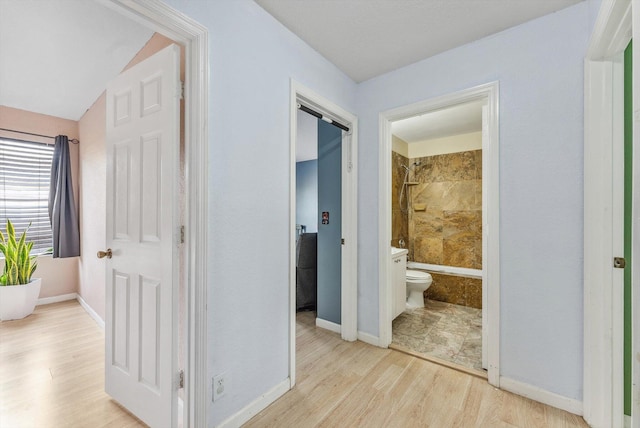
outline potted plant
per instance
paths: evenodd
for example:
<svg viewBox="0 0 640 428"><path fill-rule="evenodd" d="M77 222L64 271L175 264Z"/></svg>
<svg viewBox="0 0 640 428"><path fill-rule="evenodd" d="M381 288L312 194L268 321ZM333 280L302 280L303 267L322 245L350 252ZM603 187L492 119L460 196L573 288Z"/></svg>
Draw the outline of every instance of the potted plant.
<svg viewBox="0 0 640 428"><path fill-rule="evenodd" d="M6 236L0 230L0 250L4 256L4 268L0 280L0 320L6 320L21 319L31 314L35 307L41 287L41 278L34 279L30 278L37 267L36 256L31 256L31 250L34 242L26 242L26 233L30 226L22 233L20 240L16 239L14 225L7 219L6 228Z"/></svg>

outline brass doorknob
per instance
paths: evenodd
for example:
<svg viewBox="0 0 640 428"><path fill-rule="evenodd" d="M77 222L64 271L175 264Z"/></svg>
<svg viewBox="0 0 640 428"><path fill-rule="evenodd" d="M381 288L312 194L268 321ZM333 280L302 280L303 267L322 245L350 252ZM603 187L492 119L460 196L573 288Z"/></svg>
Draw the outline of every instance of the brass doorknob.
<svg viewBox="0 0 640 428"><path fill-rule="evenodd" d="M112 251L109 247L106 251L99 251L97 252L97 256L98 258L102 258L106 257L109 259L113 258L112 257Z"/></svg>

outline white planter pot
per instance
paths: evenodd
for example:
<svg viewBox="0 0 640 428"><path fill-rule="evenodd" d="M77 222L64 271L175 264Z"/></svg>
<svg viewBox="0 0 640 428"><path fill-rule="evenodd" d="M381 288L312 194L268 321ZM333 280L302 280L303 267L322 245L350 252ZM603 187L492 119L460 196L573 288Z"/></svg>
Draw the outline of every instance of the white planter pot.
<svg viewBox="0 0 640 428"><path fill-rule="evenodd" d="M42 278L32 278L30 283L22 285L0 286L0 320L4 321L24 318L32 313L34 309L38 299L40 291Z"/></svg>

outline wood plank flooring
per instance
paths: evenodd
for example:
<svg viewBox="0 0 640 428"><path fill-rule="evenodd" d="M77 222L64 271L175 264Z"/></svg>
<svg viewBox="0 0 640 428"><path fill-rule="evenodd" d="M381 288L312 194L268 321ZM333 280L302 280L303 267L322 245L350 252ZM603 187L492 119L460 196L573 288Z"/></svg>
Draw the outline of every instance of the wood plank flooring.
<svg viewBox="0 0 640 428"><path fill-rule="evenodd" d="M142 427L146 426L113 401L104 391L104 332L89 316L75 300L37 307L33 314L22 320L0 322L0 427L6 428L89 427Z"/></svg>
<svg viewBox="0 0 640 428"><path fill-rule="evenodd" d="M338 335L315 327L313 312L299 314L297 334L297 386L247 423L246 427L368 427L489 427L587 427L582 418L491 387L486 381L393 350L377 348L360 342L350 343L342 341ZM104 393L103 332L75 301L37 307L33 315L23 320L0 323L0 427L16 428L25 427L143 427L142 423L119 406Z"/></svg>
<svg viewBox="0 0 640 428"><path fill-rule="evenodd" d="M492 387L484 380L392 350L377 348L360 342L348 343L341 340L339 335L315 327L313 312L298 313L297 346L297 386L247 423L245 427L428 427L440 428L457 427L485 427L489 428L510 427L588 427L584 420L580 417Z"/></svg>

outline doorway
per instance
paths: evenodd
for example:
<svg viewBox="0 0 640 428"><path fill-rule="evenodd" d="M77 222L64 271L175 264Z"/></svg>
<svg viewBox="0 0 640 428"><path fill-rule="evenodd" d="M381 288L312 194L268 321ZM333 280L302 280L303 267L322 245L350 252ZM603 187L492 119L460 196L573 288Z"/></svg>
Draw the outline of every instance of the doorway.
<svg viewBox="0 0 640 428"><path fill-rule="evenodd" d="M297 114L296 196L296 311L313 311L315 315L315 325L339 333L341 332L341 267L342 237L341 218L342 214L341 199L341 169L342 165L341 150L343 130L318 118L302 109Z"/></svg>
<svg viewBox="0 0 640 428"><path fill-rule="evenodd" d="M583 404L585 421L594 426L639 426L638 377L640 372L636 359L632 358L626 368L632 384L626 391L631 396L625 410L625 384L624 320L625 304L624 279L626 268L613 258L625 257L625 156L625 132L636 144L638 137L636 118L625 126L625 77L630 77L633 111L637 113L638 88L636 71L625 76L625 51L632 37L639 29L632 25L632 1L616 0L601 6L585 61L584 221L584 337ZM632 229L630 246L632 251L630 260L626 260L626 266L631 268L632 284L638 280L638 239L633 230L637 227L638 209L636 195L631 193L631 220L628 225ZM637 296L631 289L631 305L627 309L627 320L632 324L631 353L636 356L638 350L637 331L640 319L636 310ZM633 172L629 184L634 188L638 183L637 168L639 164L638 150L633 150L628 163ZM637 46L632 46L628 54L637 56ZM625 411L632 413L630 418L625 416Z"/></svg>
<svg viewBox="0 0 640 428"><path fill-rule="evenodd" d="M463 370L482 377L486 376L482 359L482 262L483 258L482 225L482 170L483 111L486 100L480 99L392 122L392 159L391 238L392 254L406 253L408 264L394 259L393 268L399 267L398 278L393 281L392 343L390 347L445 364L454 364Z"/></svg>
<svg viewBox="0 0 640 428"><path fill-rule="evenodd" d="M344 340L353 341L357 339L357 151L357 120L354 115L296 82L291 81L290 123L290 259L290 351L289 360L291 388L295 383L295 353L297 294L297 243L301 228L296 226L310 226L296 222L296 211L298 207L296 161L298 146L298 115L310 113L318 118L314 132L323 140L318 148L319 154L318 169L334 169L333 174L335 179L336 167L340 180L324 178L332 174L330 170L319 178L325 182L317 184L319 194L324 194L307 222L316 223L318 230L318 250L326 253L317 256L316 260L334 265L335 276L324 278L320 274L319 283L325 282L331 285L332 290L318 290L319 313L315 321L316 326L338 332ZM324 259L333 252L333 261ZM331 249L323 247L323 239L327 242ZM323 301L331 302L326 308L322 307ZM334 259L337 252L339 260ZM337 189L340 196L336 199ZM320 238L325 231L326 237Z"/></svg>
<svg viewBox="0 0 640 428"><path fill-rule="evenodd" d="M185 174L184 192L185 196L184 227L178 234L184 237L185 270L184 275L186 286L185 295L186 323L184 327L186 355L184 377L184 412L180 424L184 426L206 425L209 391L207 379L207 318L206 314L207 296L206 290L207 278L207 233L208 216L207 211L208 153L208 121L207 117L209 64L208 53L208 36L206 28L173 9L161 3L151 4L139 1L103 0L103 4L180 44L184 47L186 68L184 92L185 116L184 120L185 148L184 154ZM172 423L178 424L177 418L173 418Z"/></svg>
<svg viewBox="0 0 640 428"><path fill-rule="evenodd" d="M392 211L391 182L392 127L395 122L461 105L472 103L479 103L483 105L481 156L480 164L482 197L481 206L481 262L476 271L482 282L482 366L486 367L489 382L495 386L499 386L499 217L498 193L499 189L498 170L498 83L495 82L381 113L380 140L380 173L379 196L380 200L379 249L380 286L380 345L386 347L392 343L392 319L394 315L392 308L392 269L391 254L392 238L391 215ZM421 167L410 163L407 175L415 174L414 170ZM411 209L422 209L421 205ZM448 271L444 274L458 273ZM417 181L409 181L409 185Z"/></svg>

